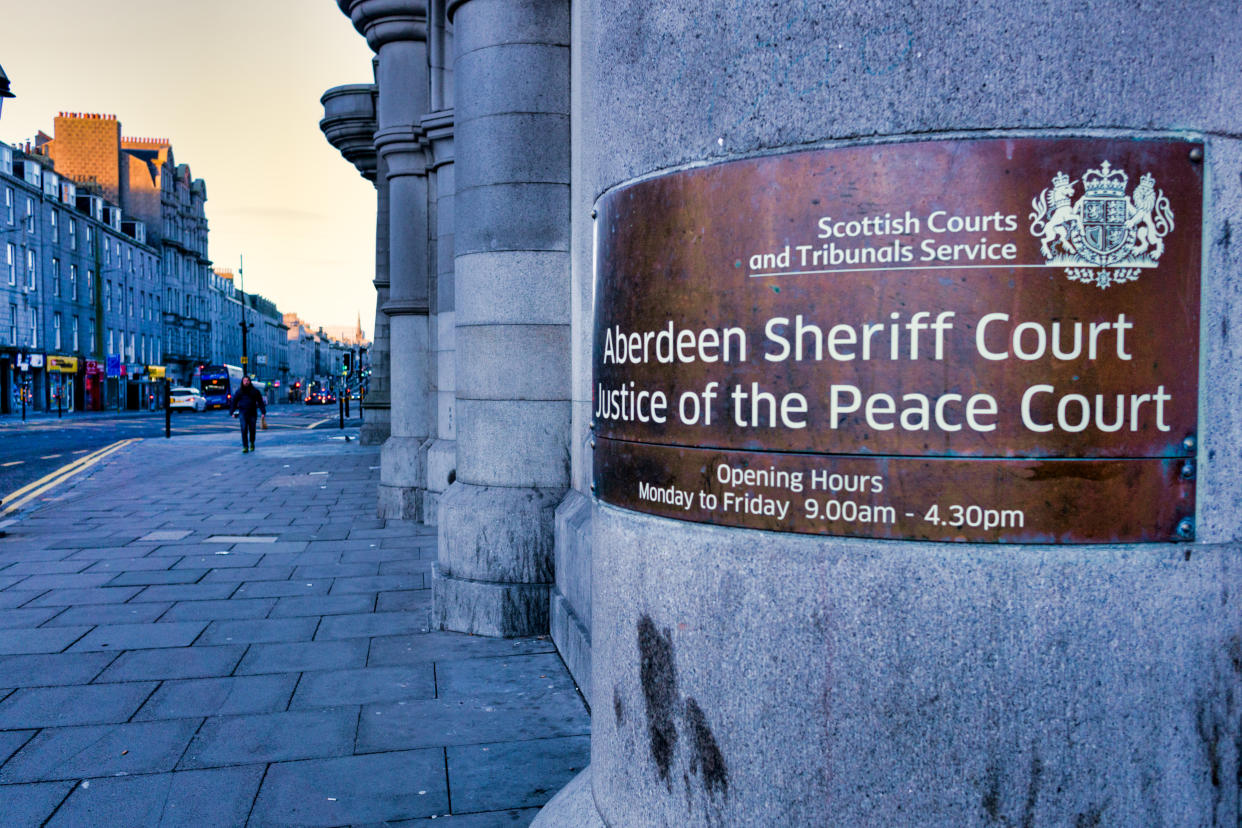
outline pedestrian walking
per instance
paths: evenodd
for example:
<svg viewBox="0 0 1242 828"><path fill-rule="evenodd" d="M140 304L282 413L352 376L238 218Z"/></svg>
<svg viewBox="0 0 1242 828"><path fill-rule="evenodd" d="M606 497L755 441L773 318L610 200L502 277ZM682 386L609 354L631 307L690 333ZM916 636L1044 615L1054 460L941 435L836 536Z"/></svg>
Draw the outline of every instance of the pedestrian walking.
<svg viewBox="0 0 1242 828"><path fill-rule="evenodd" d="M238 390L233 396L230 402L230 413L234 416L239 416L243 449L243 453L255 450L255 441L257 421L260 413L265 417L266 411L265 401L261 392L253 386L249 376L243 376Z"/></svg>

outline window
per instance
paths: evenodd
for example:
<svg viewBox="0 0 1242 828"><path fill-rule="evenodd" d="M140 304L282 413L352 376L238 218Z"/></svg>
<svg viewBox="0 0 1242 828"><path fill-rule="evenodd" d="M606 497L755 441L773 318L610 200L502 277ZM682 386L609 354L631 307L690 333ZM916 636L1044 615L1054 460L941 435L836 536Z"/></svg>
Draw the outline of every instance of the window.
<svg viewBox="0 0 1242 828"><path fill-rule="evenodd" d="M129 338L129 343L127 353L127 357L130 362L135 361L135 334L130 331Z"/></svg>
<svg viewBox="0 0 1242 828"><path fill-rule="evenodd" d="M9 304L10 311L9 316L10 321L8 338L11 345L17 345L17 304Z"/></svg>
<svg viewBox="0 0 1242 828"><path fill-rule="evenodd" d="M32 291L36 290L36 263L35 251L32 249L27 249L27 290Z"/></svg>
<svg viewBox="0 0 1242 828"><path fill-rule="evenodd" d="M55 312L53 315L53 349L60 350L62 346L61 325L61 313Z"/></svg>
<svg viewBox="0 0 1242 828"><path fill-rule="evenodd" d="M79 330L79 318L75 315L72 319L72 348L74 352L80 351Z"/></svg>
<svg viewBox="0 0 1242 828"><path fill-rule="evenodd" d="M15 223L14 204L15 201L13 188L5 188L5 208L7 219L7 224L11 226Z"/></svg>
<svg viewBox="0 0 1242 828"><path fill-rule="evenodd" d="M105 307L108 312L112 311L112 281L107 279L105 287Z"/></svg>
<svg viewBox="0 0 1242 828"><path fill-rule="evenodd" d="M59 297L61 294L61 267L60 258L52 258L53 282L53 295Z"/></svg>
<svg viewBox="0 0 1242 828"><path fill-rule="evenodd" d="M108 348L107 353L110 355L115 353L114 331L110 328L108 331Z"/></svg>
<svg viewBox="0 0 1242 828"><path fill-rule="evenodd" d="M70 289L70 299L76 301L78 298L78 266L75 264L71 264L69 273Z"/></svg>
<svg viewBox="0 0 1242 828"><path fill-rule="evenodd" d="M93 318L88 318L88 348L91 353L95 353L96 347L96 324Z"/></svg>
<svg viewBox="0 0 1242 828"><path fill-rule="evenodd" d="M94 272L92 268L87 270L86 286L87 300L91 302L95 302L94 285Z"/></svg>
<svg viewBox="0 0 1242 828"><path fill-rule="evenodd" d="M94 230L92 226L88 225L86 228L86 243L88 252L93 252L94 234Z"/></svg>
<svg viewBox="0 0 1242 828"><path fill-rule="evenodd" d="M16 284L16 277L15 273L16 267L16 250L15 245L10 243L6 245L6 259L8 278L8 284L11 286Z"/></svg>
<svg viewBox="0 0 1242 828"><path fill-rule="evenodd" d="M33 198L28 196L26 199L26 226L27 232L32 234L35 233L35 210Z"/></svg>
<svg viewBox="0 0 1242 828"><path fill-rule="evenodd" d="M103 246L105 257L105 265L111 265L111 249L108 244L106 237L103 242Z"/></svg>
<svg viewBox="0 0 1242 828"><path fill-rule="evenodd" d="M38 348L38 333L36 321L37 319L37 309L33 308L31 310L30 339L31 348Z"/></svg>
<svg viewBox="0 0 1242 828"><path fill-rule="evenodd" d="M59 230L59 221L58 217L59 211L53 208L50 214L50 228L53 243L59 243L60 239Z"/></svg>
<svg viewBox="0 0 1242 828"><path fill-rule="evenodd" d="M78 250L77 224L77 220L73 218L70 218L68 229L71 250Z"/></svg>
<svg viewBox="0 0 1242 828"><path fill-rule="evenodd" d="M129 291L129 301L128 314L131 318L135 315L134 306L134 288L130 286Z"/></svg>

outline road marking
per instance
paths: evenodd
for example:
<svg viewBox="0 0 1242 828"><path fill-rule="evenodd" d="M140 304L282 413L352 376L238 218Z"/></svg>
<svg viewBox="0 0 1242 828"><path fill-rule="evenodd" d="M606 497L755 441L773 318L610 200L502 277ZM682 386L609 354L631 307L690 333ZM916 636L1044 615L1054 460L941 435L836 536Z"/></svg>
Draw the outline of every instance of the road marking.
<svg viewBox="0 0 1242 828"><path fill-rule="evenodd" d="M78 459L7 495L2 499L5 505L0 515L11 513L35 498L46 493L56 486L73 477L107 457L132 443L137 442L137 437L115 442L93 453Z"/></svg>
<svg viewBox="0 0 1242 828"><path fill-rule="evenodd" d="M307 430L312 429L327 422L331 422L333 418L329 417L315 422L305 427Z"/></svg>
<svg viewBox="0 0 1242 828"><path fill-rule="evenodd" d="M39 459L43 460L50 459L55 459L60 457L64 455L57 453L59 454L54 454L45 456L41 456Z"/></svg>
<svg viewBox="0 0 1242 828"><path fill-rule="evenodd" d="M71 453L75 455L76 455L88 453L90 451L86 449L82 449L84 450L77 450L73 452Z"/></svg>
<svg viewBox="0 0 1242 828"><path fill-rule="evenodd" d="M9 467L22 464L26 461L13 461L0 464L0 467Z"/></svg>

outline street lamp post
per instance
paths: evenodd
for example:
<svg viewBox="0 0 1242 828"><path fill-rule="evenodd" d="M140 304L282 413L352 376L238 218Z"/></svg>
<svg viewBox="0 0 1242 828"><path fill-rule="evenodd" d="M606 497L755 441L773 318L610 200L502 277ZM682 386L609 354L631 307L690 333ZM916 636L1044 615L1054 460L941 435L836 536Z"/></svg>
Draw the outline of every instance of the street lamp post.
<svg viewBox="0 0 1242 828"><path fill-rule="evenodd" d="M246 322L246 300L244 288L244 256L239 254L239 266L238 270L241 298L241 313L242 317L239 323L241 328L242 348L241 365L244 376L250 373L248 366L248 330L254 326Z"/></svg>

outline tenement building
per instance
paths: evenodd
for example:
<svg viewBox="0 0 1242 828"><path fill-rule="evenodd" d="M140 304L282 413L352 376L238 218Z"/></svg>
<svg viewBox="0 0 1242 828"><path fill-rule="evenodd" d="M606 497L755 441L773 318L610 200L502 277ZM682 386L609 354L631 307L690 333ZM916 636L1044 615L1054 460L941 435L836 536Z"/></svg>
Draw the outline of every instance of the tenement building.
<svg viewBox="0 0 1242 828"><path fill-rule="evenodd" d="M1119 1L1038 4L777 3L671 0L336 0L375 53L374 85L341 86L324 94L324 134L377 187L377 332L382 329L389 424L381 455L378 514L437 526L433 619L437 628L491 636L550 634L592 707L590 766L540 813L536 825L1235 825L1240 818L1242 579L1242 249L1235 241L1242 202L1242 6L1224 2L1136 6ZM572 768L588 757L540 755Z"/></svg>
<svg viewBox="0 0 1242 828"><path fill-rule="evenodd" d="M91 182L77 184L58 173L39 145L22 150L0 145L0 189L3 199L0 228L4 267L0 289L0 412L13 413L25 405L31 409L98 410L104 407L141 407L151 395L150 367L162 364L160 301L161 282L158 251L146 242L145 225L125 218L119 206L105 198L102 187Z"/></svg>
<svg viewBox="0 0 1242 828"><path fill-rule="evenodd" d="M187 164L177 164L168 139L122 137L120 123L115 116L89 113L60 113L54 120L54 137L45 143L45 151L62 175L74 181L95 184L106 199L118 205L124 216L144 223L147 243L158 250L163 291L162 322L163 355L171 380L180 383L190 382L197 367L210 359L211 339L208 294L211 270L207 249L208 228L205 215L206 185L202 179L194 179Z"/></svg>

